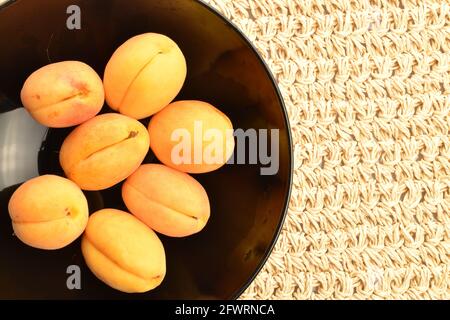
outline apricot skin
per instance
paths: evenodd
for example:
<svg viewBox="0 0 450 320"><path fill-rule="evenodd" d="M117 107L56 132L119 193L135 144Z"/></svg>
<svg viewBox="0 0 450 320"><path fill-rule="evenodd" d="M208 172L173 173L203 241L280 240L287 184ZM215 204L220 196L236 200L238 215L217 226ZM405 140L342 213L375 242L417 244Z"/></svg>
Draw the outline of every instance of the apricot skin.
<svg viewBox="0 0 450 320"><path fill-rule="evenodd" d="M33 72L26 80L21 91L21 100L23 105L34 119L38 122L48 127L58 128L74 126L84 122L93 117L100 111L104 103L104 91L101 79L91 67L84 63L77 61L65 61L47 65Z"/></svg>
<svg viewBox="0 0 450 320"><path fill-rule="evenodd" d="M149 149L149 137L146 128L138 121L123 115L112 113L107 113L95 117L76 128L67 136L62 145L60 153L60 163L67 177L79 185L82 190L102 190L110 187L125 179L137 169L144 159Z"/></svg>
<svg viewBox="0 0 450 320"><path fill-rule="evenodd" d="M145 33L131 38L124 43L115 51L107 64L103 79L107 103L113 109L125 115L138 119L143 119L157 112L166 106L174 99L181 89L185 80L187 71L186 62L183 54L175 42L166 36L154 33Z"/></svg>
<svg viewBox="0 0 450 320"><path fill-rule="evenodd" d="M203 173L213 171L223 166L232 155L234 148L233 127L229 118L219 110L213 106L205 102L192 100L174 102L152 117L148 128L151 142L150 146L158 159L165 165L183 172L194 173ZM205 151L212 141L208 141L203 137L200 138L201 144L194 144L196 133L196 123L202 126L203 135L209 130L214 129L220 132L220 136L223 141L221 151L220 161L213 163L205 157ZM183 161L179 164L174 160L172 153L182 140L173 139L172 135L180 129L188 132L191 140L190 157L189 161ZM195 153L203 155L199 162L195 157Z"/></svg>
<svg viewBox="0 0 450 320"><path fill-rule="evenodd" d="M8 208L12 223L15 235L23 242L28 245L36 248L49 250L62 248L68 245L81 235L85 228L88 221L89 212L87 200L78 186L70 180L54 175L45 175L29 180L20 186L14 193L9 202Z"/></svg>
<svg viewBox="0 0 450 320"><path fill-rule="evenodd" d="M124 183L122 189L122 197L128 209L139 219L152 229L167 236L180 237L191 235L198 232L204 228L210 216L210 206L207 194L202 185L186 173L180 172L160 164L146 164L139 167Z"/></svg>
<svg viewBox="0 0 450 320"><path fill-rule="evenodd" d="M84 235L82 239L82 252L87 265L98 278L111 287L121 291L129 293L146 292L156 287L163 281L166 271L165 254L163 246L156 234L144 224L129 213L114 209L103 209L91 215Z"/></svg>

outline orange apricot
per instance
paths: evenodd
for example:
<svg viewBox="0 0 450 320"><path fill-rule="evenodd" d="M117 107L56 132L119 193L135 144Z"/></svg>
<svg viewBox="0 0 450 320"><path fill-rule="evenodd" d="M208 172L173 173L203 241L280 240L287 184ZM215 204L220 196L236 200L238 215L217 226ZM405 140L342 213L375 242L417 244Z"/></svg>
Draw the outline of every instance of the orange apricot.
<svg viewBox="0 0 450 320"><path fill-rule="evenodd" d="M215 107L205 102L191 100L193 101L179 101L172 103L154 116L151 120L148 128L151 141L150 145L157 158L164 164L180 171L191 173L201 173L213 171L223 166L232 155L234 148L233 126L229 118Z"/></svg>
<svg viewBox="0 0 450 320"><path fill-rule="evenodd" d="M44 175L29 180L20 186L13 194L9 202L8 208L10 216L12 220L12 224L15 235L23 242L33 247L43 249L58 249L66 246L72 242L81 235L85 228L88 221L89 212L87 201L83 193L77 185L71 181L62 177L51 175Z"/></svg>
<svg viewBox="0 0 450 320"><path fill-rule="evenodd" d="M74 126L84 122L98 114L104 103L104 91L101 79L93 69L85 63L77 61L64 61L47 65L33 72L26 80L21 91L21 100L23 105L35 120L45 126L57 128Z"/></svg>
<svg viewBox="0 0 450 320"><path fill-rule="evenodd" d="M139 167L124 183L122 189L122 197L129 211L148 226L158 232L169 236L180 237L191 235L198 232L204 228L210 216L210 206L208 196L202 185L189 175L159 164L146 164Z"/></svg>
<svg viewBox="0 0 450 320"><path fill-rule="evenodd" d="M133 37L125 42L115 51L107 64L103 79L107 103L113 109L125 115L138 119L146 118L162 109L174 99L181 89L185 80L187 71L186 62L183 54L175 42L166 36L154 33L146 33Z"/></svg>
<svg viewBox="0 0 450 320"><path fill-rule="evenodd" d="M147 130L139 121L120 114L109 113L97 116L77 127L67 136L62 145L60 152L60 163L67 177L73 181L85 190L102 190L110 187L125 179L137 169L144 159L149 149L149 136Z"/></svg>
<svg viewBox="0 0 450 320"><path fill-rule="evenodd" d="M114 209L103 209L92 214L82 239L82 253L89 269L102 281L113 288L128 293L146 292L160 285L164 278L166 271L165 252L162 244L157 235L148 227L129 213Z"/></svg>

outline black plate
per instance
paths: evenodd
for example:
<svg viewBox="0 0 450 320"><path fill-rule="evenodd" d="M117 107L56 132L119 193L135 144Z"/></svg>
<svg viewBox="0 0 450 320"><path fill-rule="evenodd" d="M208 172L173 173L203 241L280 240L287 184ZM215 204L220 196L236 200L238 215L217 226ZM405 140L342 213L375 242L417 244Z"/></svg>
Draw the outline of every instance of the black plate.
<svg viewBox="0 0 450 320"><path fill-rule="evenodd" d="M292 174L291 140L286 111L275 83L265 64L245 37L223 17L205 4L191 0L110 0L106 1L70 0L20 0L7 2L0 9L0 187L0 298L121 299L225 299L238 297L249 284L265 262L281 228L288 204ZM27 246L14 237L7 209L9 197L19 184L31 177L46 173L63 174L58 162L58 154L61 143L71 129L47 129L34 122L21 106L19 95L23 82L32 71L51 62L66 60L80 60L90 65L101 75L110 56L119 45L132 36L146 32L156 32L166 34L177 42L184 53L188 64L188 75L185 86L177 98L205 100L217 106L231 118L235 128L279 129L279 172L274 175L260 175L261 164L228 165L215 172L195 176L203 185L210 196L212 215L207 227L197 235L180 239L161 236L167 254L167 275L161 286L146 294L126 294L113 290L94 277L83 262L79 240L64 249L53 251L38 250ZM120 198L120 185L106 191L87 193L91 213L103 207L125 208ZM67 269L71 265L80 265L82 290L69 290L66 285ZM81 9L81 30L69 30L66 26L68 5L78 5ZM150 152L145 162L156 162L154 157ZM102 112L109 111L106 105Z"/></svg>

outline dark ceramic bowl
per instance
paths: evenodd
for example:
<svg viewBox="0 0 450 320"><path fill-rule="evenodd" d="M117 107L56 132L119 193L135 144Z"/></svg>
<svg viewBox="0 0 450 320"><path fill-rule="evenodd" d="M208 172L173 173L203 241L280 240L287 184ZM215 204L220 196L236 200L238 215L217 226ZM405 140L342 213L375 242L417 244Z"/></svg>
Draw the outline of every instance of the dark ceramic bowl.
<svg viewBox="0 0 450 320"><path fill-rule="evenodd" d="M0 8L0 157L0 298L79 299L226 299L238 297L249 284L264 264L280 231L288 207L292 169L291 140L286 111L275 83L265 64L245 37L216 11L201 2L192 0L107 0L19 0L5 2ZM165 246L167 259L167 275L161 286L145 294L126 294L113 290L94 277L85 265L81 254L79 239L64 249L53 251L36 250L23 244L14 236L7 209L8 199L21 182L39 174L63 174L57 159L60 145L71 129L47 129L34 122L21 106L19 95L22 84L28 75L36 69L49 63L65 60L80 60L90 65L101 75L110 56L119 45L132 36L147 32L156 32L166 34L177 42L186 56L188 67L188 75L184 88L177 98L205 100L217 106L231 118L235 128L279 129L279 172L274 175L260 175L261 164L229 164L217 171L194 176L203 184L209 195L211 204L211 218L205 229L197 235L185 238L160 237ZM86 192L91 213L105 206L126 209L120 198L120 185L109 190L98 192ZM81 10L81 30L70 30L66 27L67 9L71 5L78 5ZM69 290L66 285L67 269L71 265L79 265L81 272L81 290ZM144 162L156 162L155 157L150 152Z"/></svg>

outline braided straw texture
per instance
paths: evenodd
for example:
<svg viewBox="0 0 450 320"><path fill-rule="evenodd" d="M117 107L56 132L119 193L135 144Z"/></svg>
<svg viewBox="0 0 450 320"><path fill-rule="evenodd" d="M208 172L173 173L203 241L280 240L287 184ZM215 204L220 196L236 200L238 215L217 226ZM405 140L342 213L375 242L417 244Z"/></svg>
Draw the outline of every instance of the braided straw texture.
<svg viewBox="0 0 450 320"><path fill-rule="evenodd" d="M279 239L266 265L241 298L246 299L450 299L450 293L450 73L450 3L445 0L208 0L210 4L221 12L243 31L254 44L276 77L288 109L293 137L295 162L292 195L287 219Z"/></svg>

